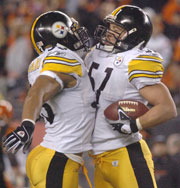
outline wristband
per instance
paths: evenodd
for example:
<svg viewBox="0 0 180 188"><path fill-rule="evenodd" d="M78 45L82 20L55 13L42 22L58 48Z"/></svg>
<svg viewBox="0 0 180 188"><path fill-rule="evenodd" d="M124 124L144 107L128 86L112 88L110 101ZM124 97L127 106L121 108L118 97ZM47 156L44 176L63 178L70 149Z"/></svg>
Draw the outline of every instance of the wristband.
<svg viewBox="0 0 180 188"><path fill-rule="evenodd" d="M137 118L136 121L136 123L138 130L142 130L143 128L139 120L139 118Z"/></svg>
<svg viewBox="0 0 180 188"><path fill-rule="evenodd" d="M34 124L32 125L35 125L35 122L33 120L29 119L24 119L23 118L22 123L25 121L28 121Z"/></svg>
<svg viewBox="0 0 180 188"><path fill-rule="evenodd" d="M35 124L33 120L28 119L24 119L21 124L21 126L25 127L27 130L28 128L28 130L33 132L35 127Z"/></svg>
<svg viewBox="0 0 180 188"><path fill-rule="evenodd" d="M54 79L60 84L61 88L61 91L64 87L64 84L60 77L58 76L57 75L57 74L51 71L45 71L43 72L39 75L43 75L48 76Z"/></svg>

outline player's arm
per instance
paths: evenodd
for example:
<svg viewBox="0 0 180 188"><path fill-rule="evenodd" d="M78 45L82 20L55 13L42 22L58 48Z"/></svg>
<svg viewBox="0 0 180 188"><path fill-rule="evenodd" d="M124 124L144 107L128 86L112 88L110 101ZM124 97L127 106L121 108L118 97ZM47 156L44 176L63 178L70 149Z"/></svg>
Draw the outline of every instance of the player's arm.
<svg viewBox="0 0 180 188"><path fill-rule="evenodd" d="M49 76L47 76L43 75L39 76L33 85L28 92L25 102L23 107L22 120L21 126L17 127L18 128L11 133L7 135L8 136L3 139L3 145L6 151L9 152L15 153L22 147L23 147L23 151L27 150L31 144L33 132L34 131L35 123L36 118L39 116L40 110L43 104L44 103L48 100L53 97L65 87L73 87L76 83L76 79L73 77L69 75L61 73L52 73L55 74L55 79Z"/></svg>
<svg viewBox="0 0 180 188"><path fill-rule="evenodd" d="M122 133L129 134L134 133L144 128L148 128L157 125L177 116L177 113L175 105L167 87L162 83L160 81L163 75L164 69L162 63L162 58L158 54L154 55L155 53L149 53L144 55L140 55L137 57L131 60L129 64L128 71L129 82L139 90L140 95L146 99L149 103L153 105L153 108L147 112L147 113L140 117L135 120L123 121L120 117L119 124L114 128Z"/></svg>
<svg viewBox="0 0 180 188"><path fill-rule="evenodd" d="M53 97L58 93L59 93L61 89L69 87L73 87L76 83L76 82L75 78L70 75L56 72L56 74L62 82L62 85L53 78L52 77L43 75L39 76L34 84L30 89L25 100L23 108L22 119L30 119L34 121L35 123L35 121L39 115L42 105L47 101Z"/></svg>
<svg viewBox="0 0 180 188"><path fill-rule="evenodd" d="M108 120L111 125L112 125L113 129L113 130L118 131L123 134L129 134L138 132L138 130L140 130L152 127L167 121L177 116L177 113L175 104L173 100L167 87L162 83L156 83L158 84L142 87L139 91L142 97L144 97L149 103L153 105L153 107L143 115L134 120L129 119L131 118L125 117L127 116L123 110L122 108L118 109L119 114L122 114L119 116L119 120L115 121Z"/></svg>
<svg viewBox="0 0 180 188"><path fill-rule="evenodd" d="M168 89L163 83L159 83L151 86L146 86L139 90L140 94L151 104L154 106L149 110L149 111L139 118L139 121L142 127L143 128L147 128L152 127L156 125L160 124L177 116L177 114L176 107Z"/></svg>

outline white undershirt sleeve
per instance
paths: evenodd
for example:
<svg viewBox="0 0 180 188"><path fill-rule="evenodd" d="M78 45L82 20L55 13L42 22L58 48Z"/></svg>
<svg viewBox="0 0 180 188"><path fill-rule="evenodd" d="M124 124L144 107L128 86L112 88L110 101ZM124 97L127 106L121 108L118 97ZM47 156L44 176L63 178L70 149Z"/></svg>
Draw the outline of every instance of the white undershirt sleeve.
<svg viewBox="0 0 180 188"><path fill-rule="evenodd" d="M39 75L45 75L50 77L54 79L61 85L61 89L65 88L64 87L64 83L63 82L59 77L58 75L57 77L57 74L51 71L44 71Z"/></svg>

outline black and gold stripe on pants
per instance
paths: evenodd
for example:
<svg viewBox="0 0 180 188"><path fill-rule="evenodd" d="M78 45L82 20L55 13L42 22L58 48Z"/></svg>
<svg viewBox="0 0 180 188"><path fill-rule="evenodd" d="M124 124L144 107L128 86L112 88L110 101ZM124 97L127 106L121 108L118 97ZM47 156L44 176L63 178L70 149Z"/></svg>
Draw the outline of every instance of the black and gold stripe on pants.
<svg viewBox="0 0 180 188"><path fill-rule="evenodd" d="M101 154L93 156L95 164L95 188L157 188L154 175L154 166L151 153L145 141L141 139L139 142L131 144L129 146L105 152Z"/></svg>
<svg viewBox="0 0 180 188"><path fill-rule="evenodd" d="M80 164L66 157L63 153L59 153L55 151L41 146L38 146L32 150L29 155L27 159L26 166L27 175L29 179L31 187L32 188L78 188L78 177L80 166Z"/></svg>
<svg viewBox="0 0 180 188"><path fill-rule="evenodd" d="M126 147L128 152L130 161L135 174L138 186L138 188L154 188L154 185L150 169L148 165L142 149L140 141L136 143L132 144Z"/></svg>

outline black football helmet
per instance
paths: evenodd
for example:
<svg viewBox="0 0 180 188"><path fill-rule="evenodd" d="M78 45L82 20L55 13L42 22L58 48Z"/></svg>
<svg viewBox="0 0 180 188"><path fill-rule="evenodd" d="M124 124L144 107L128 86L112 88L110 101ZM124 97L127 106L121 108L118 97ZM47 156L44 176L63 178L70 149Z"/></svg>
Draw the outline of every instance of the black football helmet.
<svg viewBox="0 0 180 188"><path fill-rule="evenodd" d="M90 40L89 35L87 29L83 27L79 27L79 23L73 18L71 18L64 13L60 11L51 11L44 13L37 17L32 26L31 31L31 40L34 47L38 54L40 54L44 51L46 47L53 47L58 43L74 51L80 50L82 49L86 51L90 48Z"/></svg>
<svg viewBox="0 0 180 188"><path fill-rule="evenodd" d="M98 47L96 48L107 51L106 50L103 46L107 45L112 47L110 51L119 51L121 52L129 50L136 46L145 47L151 36L152 32L152 24L148 16L143 11L143 10L138 7L130 5L126 5L116 8L112 13L105 17L104 21L104 25L98 25L94 33L96 41L101 43L95 46ZM115 40L114 44L106 38L107 34L113 35L114 30L113 32L110 28L110 24L114 24L118 26L123 29L123 33L125 30L125 38L124 36L122 40L122 33L120 33L116 31L116 36L114 36ZM118 38L117 36L118 33Z"/></svg>

